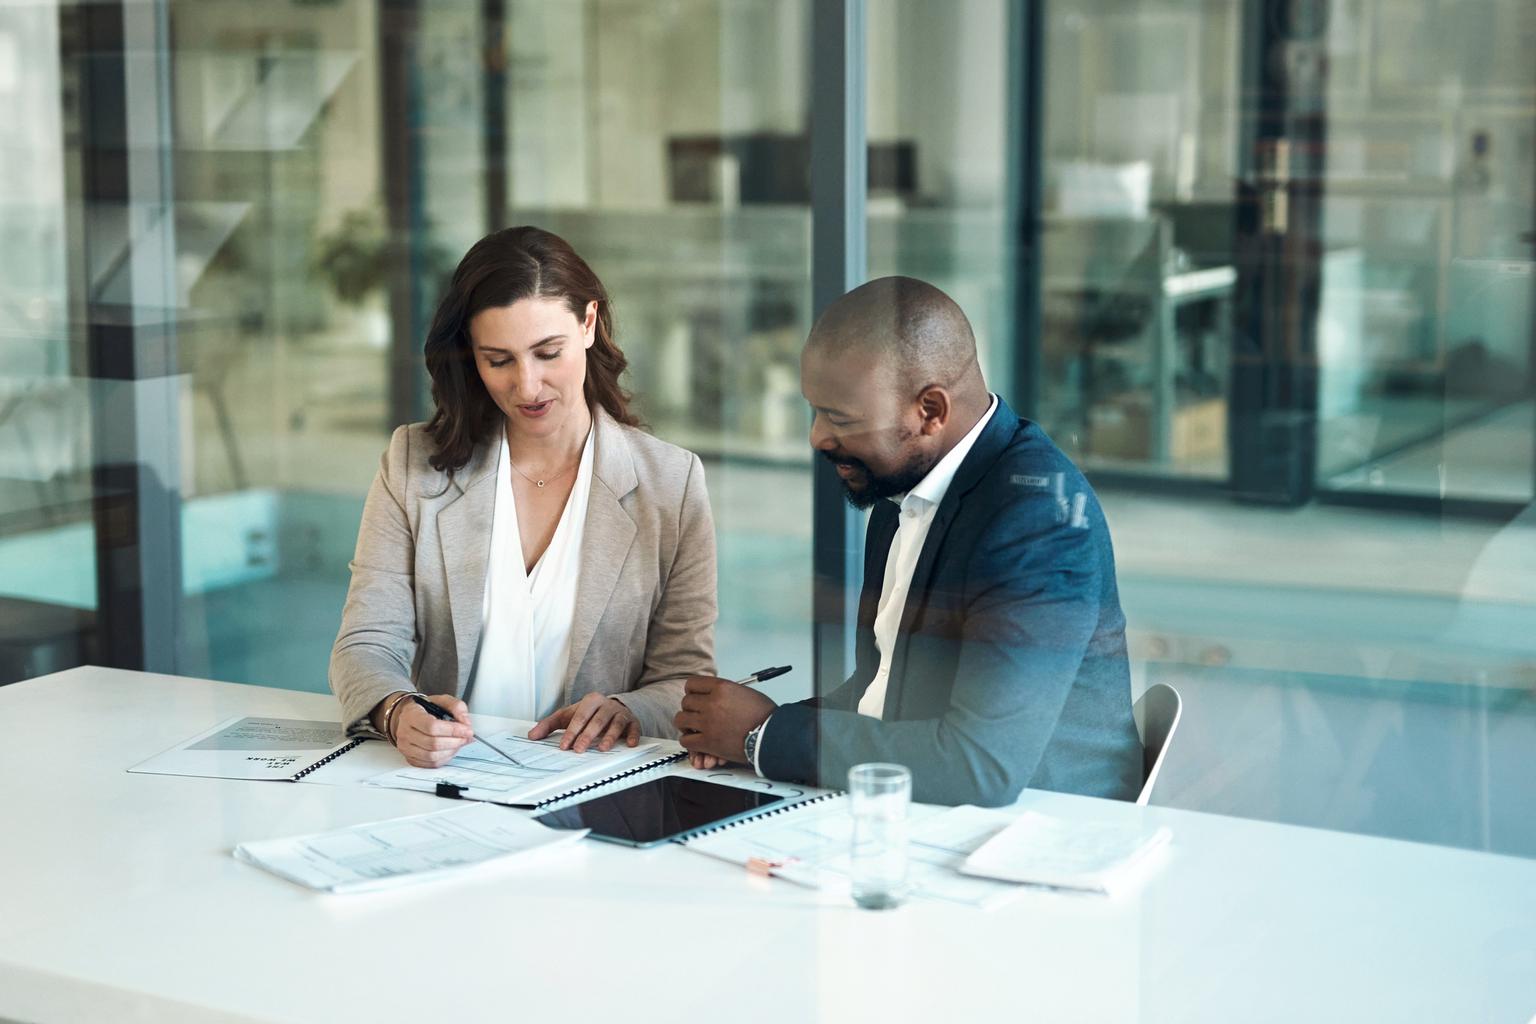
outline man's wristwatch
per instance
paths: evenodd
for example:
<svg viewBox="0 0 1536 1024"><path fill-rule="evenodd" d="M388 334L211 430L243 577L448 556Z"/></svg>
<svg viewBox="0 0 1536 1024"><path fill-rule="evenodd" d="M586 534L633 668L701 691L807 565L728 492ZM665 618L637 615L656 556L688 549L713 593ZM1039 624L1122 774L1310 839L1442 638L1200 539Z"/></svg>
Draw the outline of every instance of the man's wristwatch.
<svg viewBox="0 0 1536 1024"><path fill-rule="evenodd" d="M747 733L744 742L745 763L755 768L758 745L766 724L766 720Z"/></svg>

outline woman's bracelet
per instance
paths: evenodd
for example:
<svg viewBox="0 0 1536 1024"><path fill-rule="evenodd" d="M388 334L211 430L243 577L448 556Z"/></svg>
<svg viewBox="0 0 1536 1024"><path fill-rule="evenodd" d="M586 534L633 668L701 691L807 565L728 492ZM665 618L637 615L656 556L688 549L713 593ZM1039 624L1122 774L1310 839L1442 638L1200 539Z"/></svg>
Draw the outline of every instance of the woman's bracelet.
<svg viewBox="0 0 1536 1024"><path fill-rule="evenodd" d="M393 722L393 718L401 703L410 697L409 691L402 691L393 697L385 711L384 720L384 729L385 735L392 746L396 743Z"/></svg>
<svg viewBox="0 0 1536 1024"><path fill-rule="evenodd" d="M384 712L384 733L391 745L395 745L395 739L392 719L397 709L404 700L409 699L411 695L411 691L401 691L394 695Z"/></svg>

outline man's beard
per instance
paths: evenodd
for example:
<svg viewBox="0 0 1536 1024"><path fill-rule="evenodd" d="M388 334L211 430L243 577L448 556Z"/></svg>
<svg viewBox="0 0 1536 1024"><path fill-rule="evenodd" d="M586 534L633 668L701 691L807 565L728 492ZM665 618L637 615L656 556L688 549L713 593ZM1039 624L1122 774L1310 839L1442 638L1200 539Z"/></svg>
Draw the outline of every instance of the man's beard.
<svg viewBox="0 0 1536 1024"><path fill-rule="evenodd" d="M864 510L872 507L880 500L907 493L923 479L932 468L933 460L925 460L919 456L890 475L876 475L860 460L847 457L838 457L823 451L823 456L832 464L852 467L856 472L855 477L841 480L846 501L856 509ZM856 492L852 485L856 482L863 482Z"/></svg>

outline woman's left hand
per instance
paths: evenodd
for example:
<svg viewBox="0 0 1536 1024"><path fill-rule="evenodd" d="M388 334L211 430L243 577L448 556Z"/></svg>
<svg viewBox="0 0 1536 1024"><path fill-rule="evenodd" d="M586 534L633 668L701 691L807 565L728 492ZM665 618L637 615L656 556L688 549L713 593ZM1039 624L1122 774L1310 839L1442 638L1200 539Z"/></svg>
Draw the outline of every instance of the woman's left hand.
<svg viewBox="0 0 1536 1024"><path fill-rule="evenodd" d="M559 744L561 749L569 749L582 753L595 744L599 751L610 751L620 739L630 746L636 746L640 738L640 726L634 714L621 702L609 696L592 693L585 696L579 701L562 708L537 723L527 735L530 740L540 740L559 730L565 730Z"/></svg>

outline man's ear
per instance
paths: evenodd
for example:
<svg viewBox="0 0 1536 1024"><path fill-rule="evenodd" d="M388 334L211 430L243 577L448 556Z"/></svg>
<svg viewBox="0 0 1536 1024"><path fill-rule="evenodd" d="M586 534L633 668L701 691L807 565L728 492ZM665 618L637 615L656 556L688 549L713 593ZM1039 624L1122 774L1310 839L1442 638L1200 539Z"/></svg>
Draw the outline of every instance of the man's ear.
<svg viewBox="0 0 1536 1024"><path fill-rule="evenodd" d="M926 436L936 435L944 429L952 412L952 400L946 389L937 385L929 385L919 394L917 400L919 414L921 418L920 432Z"/></svg>

